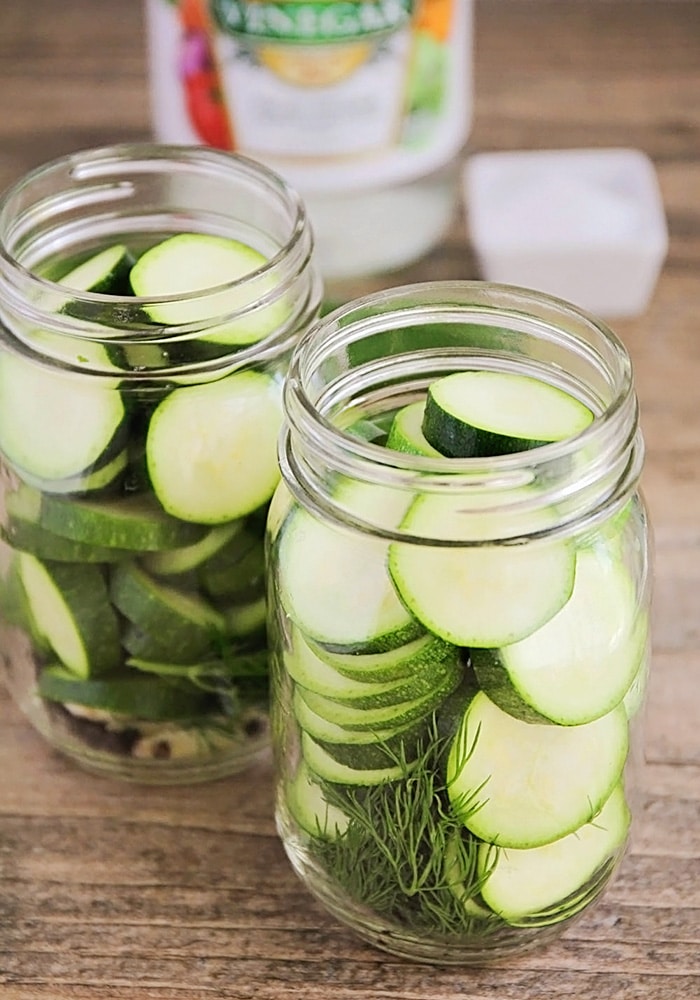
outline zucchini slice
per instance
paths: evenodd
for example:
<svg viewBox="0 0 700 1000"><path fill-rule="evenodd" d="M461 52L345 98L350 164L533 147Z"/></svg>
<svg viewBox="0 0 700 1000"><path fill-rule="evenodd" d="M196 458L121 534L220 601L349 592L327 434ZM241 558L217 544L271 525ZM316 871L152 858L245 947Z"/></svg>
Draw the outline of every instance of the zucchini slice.
<svg viewBox="0 0 700 1000"><path fill-rule="evenodd" d="M291 678L303 688L345 705L370 709L418 699L434 690L458 664L455 657L437 663L427 662L422 669L416 668L407 676L403 675L382 681L370 681L342 674L318 657L299 632L295 632L292 651L284 655L284 664Z"/></svg>
<svg viewBox="0 0 700 1000"><path fill-rule="evenodd" d="M527 450L549 443L575 437L593 421L593 413L587 406L565 391L533 377L507 372L475 370L454 373L437 380L428 388L422 430L428 442L442 454L451 457L491 456Z"/></svg>
<svg viewBox="0 0 700 1000"><path fill-rule="evenodd" d="M426 402L422 400L403 407L396 413L384 447L405 453L433 457L444 457L442 453L432 446L425 436L423 429Z"/></svg>
<svg viewBox="0 0 700 1000"><path fill-rule="evenodd" d="M646 640L646 622L637 615L637 599L633 583L624 565L610 560L595 550L583 549L577 553L574 588L569 599L562 609L539 629L520 641L497 650L472 649L472 662L481 687L498 706L516 717L535 722L551 721L560 725L579 725L603 716L620 703L634 679Z"/></svg>
<svg viewBox="0 0 700 1000"><path fill-rule="evenodd" d="M358 785L367 786L379 784L404 777L406 773L406 767L403 763L393 764L387 767L371 768L356 768L343 764L336 760L319 744L303 731L301 740L303 757L311 773L319 778L332 783L347 785Z"/></svg>
<svg viewBox="0 0 700 1000"><path fill-rule="evenodd" d="M268 503L278 483L277 440L282 422L281 391L278 381L266 374L246 369L214 382L176 389L159 404L151 417L146 442L146 455L149 475L156 495L166 511L181 520L205 524L216 524L240 518Z"/></svg>
<svg viewBox="0 0 700 1000"><path fill-rule="evenodd" d="M213 526L204 536L188 545L177 548L150 553L143 557L143 565L149 572L159 576L177 576L191 571L199 567L226 546L229 541L240 532L243 526L242 520Z"/></svg>
<svg viewBox="0 0 700 1000"><path fill-rule="evenodd" d="M114 494L122 486L129 462L128 449L124 448L104 464L92 470L86 470L83 474L56 480L51 480L36 476L26 470L17 470L24 482L46 493L67 496L81 496Z"/></svg>
<svg viewBox="0 0 700 1000"><path fill-rule="evenodd" d="M250 246L232 239L201 233L180 233L159 243L143 253L131 269L130 278L134 294L149 299L165 296L180 296L180 301L149 304L145 309L155 323L170 325L203 323L217 317L239 314L232 320L220 324L197 339L235 347L256 343L273 333L285 323L291 311L289 303L283 298L274 296L279 281L264 272L268 259ZM263 306L257 304L267 297L270 301Z"/></svg>
<svg viewBox="0 0 700 1000"><path fill-rule="evenodd" d="M332 841L344 833L349 823L349 817L338 807L328 802L322 786L309 769L306 763L302 758L294 775L285 788L286 803L292 817L303 830L312 836Z"/></svg>
<svg viewBox="0 0 700 1000"><path fill-rule="evenodd" d="M418 698L372 707L360 707L342 703L301 687L296 688L300 697L310 710L325 720L345 729L361 731L379 731L383 729L398 728L427 718L448 696L457 686L461 678L461 668L455 667L438 680L430 691Z"/></svg>
<svg viewBox="0 0 700 1000"><path fill-rule="evenodd" d="M126 294L129 288L129 272L134 260L125 245L117 244L98 252L70 270L58 279L57 283L75 291L80 291L115 295Z"/></svg>
<svg viewBox="0 0 700 1000"><path fill-rule="evenodd" d="M128 550L87 544L64 537L47 529L41 524L42 494L31 486L21 483L16 491L6 494L7 525L2 533L9 544L18 549L32 553L40 559L52 560L64 562L79 562L90 563L120 561L131 556Z"/></svg>
<svg viewBox="0 0 700 1000"><path fill-rule="evenodd" d="M450 751L447 770L449 795L458 814L463 814L465 825L484 841L503 847L527 848L541 846L562 838L590 821L600 810L620 778L628 752L628 731L626 714L621 705L601 718L581 726L564 727L523 722L502 711L482 692L478 692L468 705Z"/></svg>
<svg viewBox="0 0 700 1000"><path fill-rule="evenodd" d="M281 602L290 619L295 622L304 634L327 648L343 652L378 653L401 646L422 634L424 630L399 598L387 571L388 544L380 539L323 523L299 507L291 514L279 541L279 578Z"/></svg>
<svg viewBox="0 0 700 1000"><path fill-rule="evenodd" d="M459 649L428 632L409 643L383 653L371 654L347 654L331 651L310 640L306 640L314 654L340 674L357 681L374 682L388 681L409 677L425 668L439 670L442 664L459 656Z"/></svg>
<svg viewBox="0 0 700 1000"><path fill-rule="evenodd" d="M0 356L0 447L8 462L22 475L23 470L34 478L35 484L79 477L104 464L120 450L124 442L125 410L121 395L116 389L103 384L42 366L19 355L3 352Z"/></svg>
<svg viewBox="0 0 700 1000"><path fill-rule="evenodd" d="M363 730L349 729L338 723L329 721L317 713L307 702L302 688L295 686L292 696L292 705L295 718L300 728L306 731L319 742L344 743L350 746L359 746L389 739L399 732L407 731L414 725L410 722L402 725L394 726L390 723L383 728Z"/></svg>
<svg viewBox="0 0 700 1000"><path fill-rule="evenodd" d="M491 542L502 530L502 516L469 509L466 501L447 495L423 495L416 500L403 521L402 528L420 537L454 539L454 546L444 547L404 542L392 543L389 555L389 570L404 604L426 628L447 641L462 646L495 647L515 642L538 629L562 608L570 596L574 585L575 553L573 545L566 540L530 539L527 544ZM549 527L552 515L546 511L526 514L520 526L524 533Z"/></svg>
<svg viewBox="0 0 700 1000"><path fill-rule="evenodd" d="M572 915L567 900L589 883L611 858L623 850L629 829L630 815L622 786L617 785L596 816L575 831L547 845L526 849L502 849L494 856L488 845L481 845L478 864L482 875L481 896L490 908L511 924L559 907L560 920Z"/></svg>
<svg viewBox="0 0 700 1000"><path fill-rule="evenodd" d="M42 670L38 682L38 693L48 700L66 704L73 704L106 712L117 717L122 716L134 721L166 721L192 718L211 710L212 701L211 696L189 684L185 685L170 680L143 674L105 676L97 678L81 679L59 666L50 666Z"/></svg>
<svg viewBox="0 0 700 1000"><path fill-rule="evenodd" d="M33 618L40 632L62 663L75 677L82 678L108 671L117 667L121 659L117 617L109 601L109 597L102 573L97 566L42 562L30 553L19 553L19 573Z"/></svg>
<svg viewBox="0 0 700 1000"><path fill-rule="evenodd" d="M194 662L203 655L214 650L217 637L225 631L224 617L200 597L177 590L151 577L134 563L122 563L112 571L110 592L113 603L125 617L153 641L138 644L134 636L130 636L128 649L132 654L144 659L167 658L168 650L177 650L177 662Z"/></svg>
<svg viewBox="0 0 700 1000"><path fill-rule="evenodd" d="M141 552L175 548L198 541L206 531L204 526L186 523L170 516L148 495L132 495L117 499L97 502L89 500L70 500L44 494L42 501L41 526L69 539L87 544L124 549Z"/></svg>

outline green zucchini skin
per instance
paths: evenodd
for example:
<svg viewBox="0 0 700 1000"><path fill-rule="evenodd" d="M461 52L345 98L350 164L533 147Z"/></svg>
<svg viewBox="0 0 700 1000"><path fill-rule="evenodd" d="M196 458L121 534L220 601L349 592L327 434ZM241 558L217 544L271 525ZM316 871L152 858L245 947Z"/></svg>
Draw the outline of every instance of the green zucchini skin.
<svg viewBox="0 0 700 1000"><path fill-rule="evenodd" d="M211 696L185 685L141 674L126 675L122 673L87 679L78 678L61 666L49 665L42 670L38 680L38 693L47 700L67 704L75 704L134 720L155 722L188 719L211 710L213 702Z"/></svg>
<svg viewBox="0 0 700 1000"><path fill-rule="evenodd" d="M571 438L586 428L594 417L589 408L564 391L537 379L513 373L474 370L454 373L435 381L428 390L422 427L426 440L441 454L453 458L494 456L522 452L553 442Z"/></svg>
<svg viewBox="0 0 700 1000"><path fill-rule="evenodd" d="M31 553L41 559L64 562L87 563L116 562L133 556L131 551L107 546L96 546L67 538L44 527L41 522L42 498L41 492L21 482L18 489L6 495L7 523L1 531L3 537L13 548Z"/></svg>
<svg viewBox="0 0 700 1000"><path fill-rule="evenodd" d="M193 543L201 538L206 531L206 527L181 521L165 513L150 495L131 495L103 501L71 500L43 494L40 522L42 526L62 536L85 544L126 549L134 552L159 551Z"/></svg>
<svg viewBox="0 0 700 1000"><path fill-rule="evenodd" d="M128 651L145 659L168 659L166 653L172 649L179 651L177 662L196 662L198 658L212 653L215 648L216 638L225 632L224 617L200 597L177 590L150 576L134 563L123 563L113 569L110 584L110 596L115 606L136 628L145 632L151 643L145 641L139 647L132 635Z"/></svg>
<svg viewBox="0 0 700 1000"><path fill-rule="evenodd" d="M57 283L71 290L121 296L129 293L129 275L135 259L126 246L122 244L115 244L91 256L56 279ZM69 302L63 310L74 314L70 307L77 304Z"/></svg>
<svg viewBox="0 0 700 1000"><path fill-rule="evenodd" d="M418 401L404 407L396 413L387 437L385 447L401 452L429 457L442 457L443 453L433 446L428 440L423 431L425 416L426 405L424 401Z"/></svg>
<svg viewBox="0 0 700 1000"><path fill-rule="evenodd" d="M28 553L20 553L19 558L19 572L34 620L48 645L74 675L84 678L116 669L121 660L121 652L117 617L109 601L109 594L100 568L94 565L43 562Z"/></svg>

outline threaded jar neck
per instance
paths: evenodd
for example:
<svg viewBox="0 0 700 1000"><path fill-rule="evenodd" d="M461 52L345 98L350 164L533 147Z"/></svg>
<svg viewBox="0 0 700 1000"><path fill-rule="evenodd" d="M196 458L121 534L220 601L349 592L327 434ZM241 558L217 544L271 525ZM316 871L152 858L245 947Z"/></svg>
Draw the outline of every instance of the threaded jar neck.
<svg viewBox="0 0 700 1000"><path fill-rule="evenodd" d="M385 521L379 492L358 511L345 503L345 482L357 482L398 495L447 493L464 500L465 510L496 512L499 538L513 541L536 534L561 534L581 530L582 521L595 521L625 503L638 480L644 455L629 355L617 337L604 324L567 303L542 294L508 286L466 281L428 283L396 288L355 301L318 320L294 351L285 390L287 425L280 452L283 476L300 502L336 520L393 537L406 537L398 524ZM363 439L348 429L358 420L375 420L425 395L429 384L444 375L473 368L523 373L553 384L585 403L595 415L591 424L573 438L506 455L457 459L406 454ZM449 545L457 539L441 537L439 527L430 542ZM545 507L553 512L544 529L540 513Z"/></svg>
<svg viewBox="0 0 700 1000"><path fill-rule="evenodd" d="M206 148L142 143L118 145L76 153L42 166L8 189L0 200L0 332L10 347L31 354L35 330L40 329L58 337L57 355L64 366L67 340L119 345L139 343L159 346L149 376L177 368L212 369L231 363L231 345L210 349L205 360L186 347L218 327L272 316L266 336L255 344L236 345L235 366L283 353L318 310L321 296L320 282L313 265L313 239L301 198L276 173L242 156ZM52 280L52 263L83 258L93 249L134 240L145 245L185 231L236 239L260 252L265 262L236 280L194 291L149 297L71 290L67 309L67 292L60 280ZM153 322L154 310L185 305L185 322ZM124 375L141 376L142 369Z"/></svg>

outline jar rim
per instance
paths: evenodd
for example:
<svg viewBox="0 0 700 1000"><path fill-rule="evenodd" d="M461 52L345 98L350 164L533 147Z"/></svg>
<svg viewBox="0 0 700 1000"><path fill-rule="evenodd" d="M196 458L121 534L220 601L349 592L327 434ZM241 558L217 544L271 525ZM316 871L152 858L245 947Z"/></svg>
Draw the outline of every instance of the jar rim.
<svg viewBox="0 0 700 1000"><path fill-rule="evenodd" d="M288 204L295 214L288 241L261 266L243 278L197 290L187 294L197 297L223 289L272 270L283 256L291 252L303 238L308 222L304 203L299 194L283 177L267 166L243 154L208 147L149 142L119 143L75 151L53 159L30 170L0 193L0 258L10 265L18 268L39 284L54 287L56 283L29 270L11 253L3 236L4 213L21 190L52 173L66 169L72 177L99 178L108 167L113 170L121 163L132 172L137 168L142 171L155 172L159 163L191 165L201 164L216 167L235 164L238 169L264 182L270 190L275 190ZM181 292L170 295L148 296L129 296L130 300L142 303L166 303L181 300ZM108 302L115 297L104 293L72 290L86 302Z"/></svg>
<svg viewBox="0 0 700 1000"><path fill-rule="evenodd" d="M185 339L220 323L230 323L287 299L291 305L288 320L251 345L237 345L236 358L242 363L264 351L286 350L289 341L317 310L320 302L319 277L312 275L313 239L305 206L298 192L274 170L242 154L206 147L135 141L90 148L64 155L34 168L0 194L0 271L5 285L7 307L28 322L50 322L54 333L94 341L114 342L125 336L146 341ZM46 257L46 244L57 240L64 247L108 238L119 244L128 230L138 232L140 221L146 233L212 232L226 237L238 225L265 240L264 261L253 270L224 282L182 292L154 295L125 295L70 288L71 316L65 317L59 303L66 298L66 286L37 273L34 265ZM153 324L144 319L149 309L186 306L196 317L179 323ZM149 174L165 184L184 177L184 193L159 202L160 192L151 194ZM227 205L209 207L204 193L207 180L218 195L230 183L231 213ZM189 176L197 179L196 207L187 206ZM235 201L249 193L250 215L237 211ZM275 214L275 235L264 230L264 220ZM206 203L207 219L197 215Z"/></svg>
<svg viewBox="0 0 700 1000"><path fill-rule="evenodd" d="M551 481L550 498L586 495L588 504L616 490L628 493L639 477L643 452L630 356L621 340L607 325L569 302L522 287L478 281L452 281L416 283L387 289L347 303L315 321L293 350L284 391L286 422L280 450L283 475L299 500L303 492L323 492L323 480L332 474L400 490L415 488L419 480L421 492L463 491L491 497L501 491L504 505L532 481ZM416 327L434 322L500 320L504 326L523 324L548 336L562 336L570 349L588 356L588 361L604 371L609 399L599 402L592 422L575 437L542 445L534 449L496 456L459 458L431 457L396 451L362 439L340 428L327 411L332 397L320 383L318 373L329 358L362 339L363 335L392 331L409 318ZM588 454L575 482L568 470L574 457ZM297 444L308 441L308 451L320 472L314 473ZM474 363L446 366L445 374Z"/></svg>

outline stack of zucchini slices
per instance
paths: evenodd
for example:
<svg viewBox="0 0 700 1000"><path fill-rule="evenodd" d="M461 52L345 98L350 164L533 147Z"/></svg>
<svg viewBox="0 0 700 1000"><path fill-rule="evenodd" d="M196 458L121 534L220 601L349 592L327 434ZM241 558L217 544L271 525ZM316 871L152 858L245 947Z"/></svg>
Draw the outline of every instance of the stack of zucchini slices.
<svg viewBox="0 0 700 1000"><path fill-rule="evenodd" d="M394 541L337 524L322 523L302 508L292 508L278 530L279 595L291 637L284 659L300 746L300 765L289 778L285 801L310 850L328 860L331 875L352 871L352 858L338 859L355 848L363 791L370 803L373 788L419 781L412 767L424 766L426 742L437 734L447 751L434 757L441 772L430 785L434 798L405 832L417 844L426 809L433 809L433 823L457 822L438 868L468 927L474 920L535 927L570 918L596 896L625 844L629 820L622 775L629 751L629 718L637 709L644 677L647 627L624 542L640 512L634 500L583 540L550 534L558 513L542 502L535 486L522 488L512 512L448 491L409 495L370 484L343 484L335 500L353 518L406 534L407 540ZM594 419L591 409L564 390L525 374L478 369L437 378L424 397L395 412L383 442L387 448L430 457L463 458L520 452L578 436ZM436 539L433 545L407 538Z"/></svg>
<svg viewBox="0 0 700 1000"><path fill-rule="evenodd" d="M23 627L31 639L38 671L37 692L47 703L65 708L88 742L100 747L101 735L122 731L121 753L202 755L230 740L240 740L265 725L267 672L263 530L267 507L278 480L276 442L282 418L280 375L249 364L203 381L169 376L157 333L174 324L198 324L212 309L224 316L241 311L239 319L219 322L192 340L192 350L233 352L271 335L288 314L288 305L280 300L256 310L243 286L234 284L216 295L143 306L143 319L154 332L152 343L112 343L107 328L103 339L72 336L36 331L27 337L27 351L5 350L0 357L0 448L14 481L6 496L4 539L10 549L2 591L5 618ZM146 300L217 286L261 269L267 259L245 244L202 234L184 233L161 240L136 258L125 245L111 246L87 257L57 279L67 292L60 311L84 319L85 301L71 292L99 293L107 298L90 300L88 331L99 335L100 307L109 315L109 297L131 294ZM129 379L139 350L162 353L163 371L158 379Z"/></svg>

